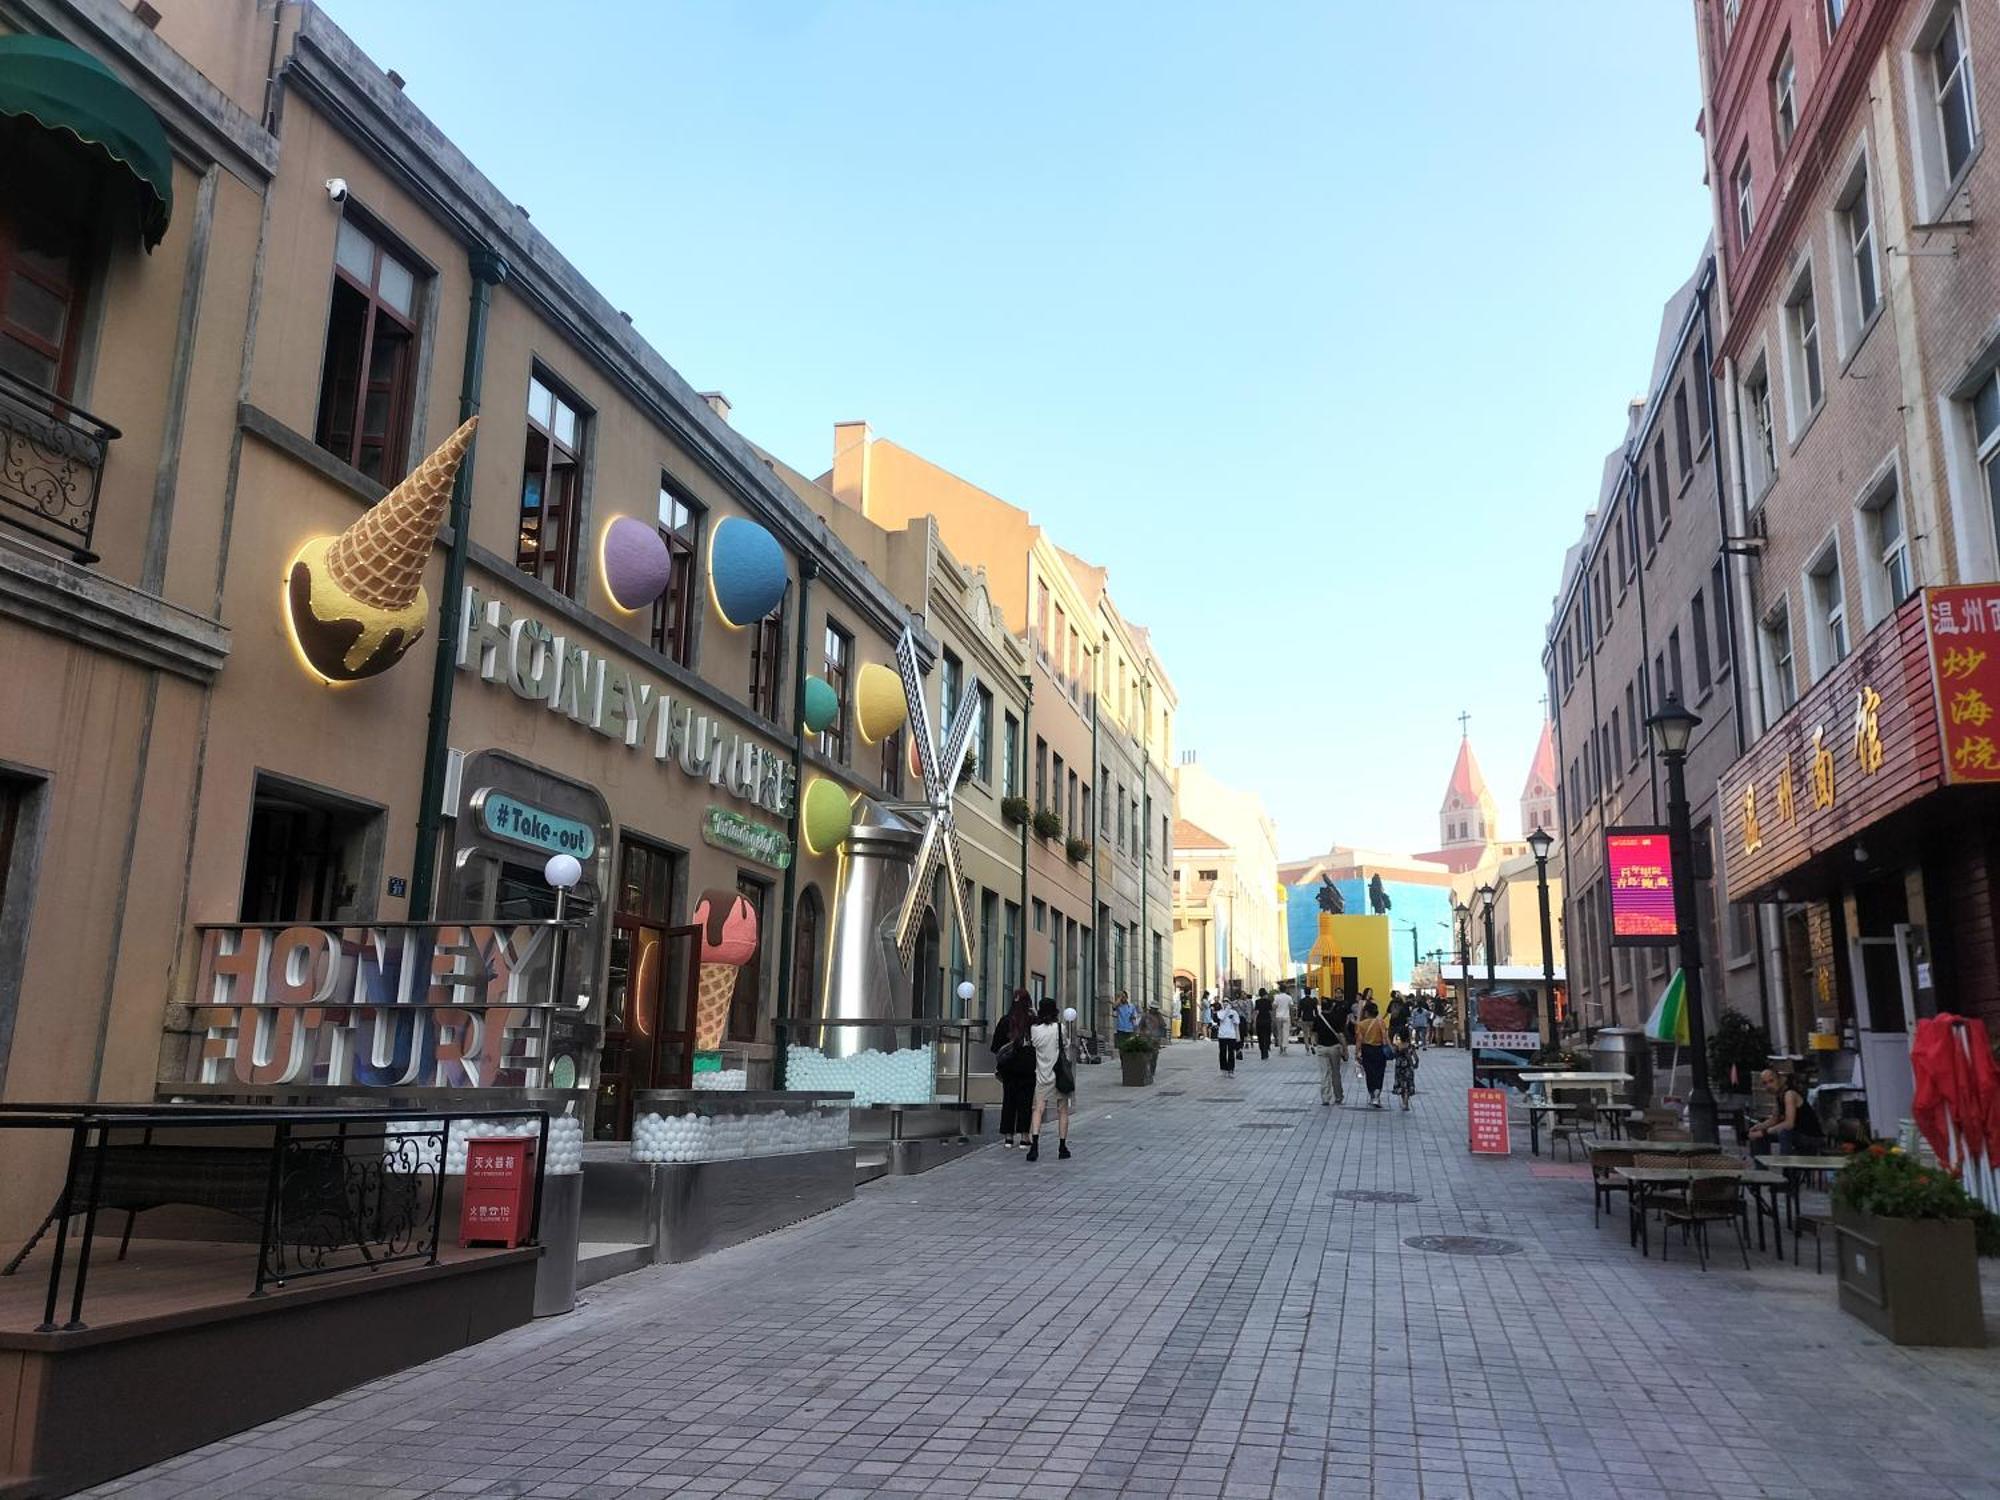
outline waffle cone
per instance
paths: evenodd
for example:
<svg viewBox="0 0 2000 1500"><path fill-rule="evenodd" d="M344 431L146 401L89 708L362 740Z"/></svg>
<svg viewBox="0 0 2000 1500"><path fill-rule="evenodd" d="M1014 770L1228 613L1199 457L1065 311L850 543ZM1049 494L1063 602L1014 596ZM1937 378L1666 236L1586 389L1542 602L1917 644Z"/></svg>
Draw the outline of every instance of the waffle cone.
<svg viewBox="0 0 2000 1500"><path fill-rule="evenodd" d="M723 1039L739 969L732 965L711 963L701 965L698 980L695 1026L695 1050L699 1052L713 1051L719 1048Z"/></svg>
<svg viewBox="0 0 2000 1500"><path fill-rule="evenodd" d="M445 514L453 484L479 418L475 416L465 422L385 496L332 541L326 556L328 575L346 591L367 604L383 610L400 610L415 602L437 530Z"/></svg>

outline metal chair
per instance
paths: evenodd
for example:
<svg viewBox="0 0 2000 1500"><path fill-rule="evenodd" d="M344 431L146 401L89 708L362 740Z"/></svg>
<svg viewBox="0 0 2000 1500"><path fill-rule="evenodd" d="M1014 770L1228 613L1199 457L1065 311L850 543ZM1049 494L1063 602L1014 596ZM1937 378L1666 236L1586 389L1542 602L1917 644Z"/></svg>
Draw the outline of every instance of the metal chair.
<svg viewBox="0 0 2000 1500"><path fill-rule="evenodd" d="M1678 1223L1683 1229L1684 1241L1691 1234L1696 1244L1701 1270L1706 1271L1707 1224L1727 1220L1736 1238L1745 1270L1750 1270L1746 1238L1743 1231L1742 1182L1736 1178L1717 1177L1691 1180L1684 1203L1663 1207L1661 1244L1663 1261L1667 1259L1667 1226Z"/></svg>
<svg viewBox="0 0 2000 1500"><path fill-rule="evenodd" d="M1556 1143L1564 1144L1566 1160L1573 1162L1576 1141L1596 1133L1597 1105L1595 1099L1586 1097L1567 1104L1568 1115L1557 1115L1550 1126L1550 1155L1552 1160Z"/></svg>

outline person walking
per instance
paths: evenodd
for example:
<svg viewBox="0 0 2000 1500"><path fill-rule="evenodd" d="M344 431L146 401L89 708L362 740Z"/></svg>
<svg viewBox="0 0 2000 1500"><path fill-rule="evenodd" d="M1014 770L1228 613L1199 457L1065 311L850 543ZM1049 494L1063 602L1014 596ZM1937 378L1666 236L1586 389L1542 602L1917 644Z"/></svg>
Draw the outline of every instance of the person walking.
<svg viewBox="0 0 2000 1500"><path fill-rule="evenodd" d="M1293 1001L1290 991L1281 988L1273 998L1273 1021L1277 1047L1281 1057L1287 1055L1293 1020Z"/></svg>
<svg viewBox="0 0 2000 1500"><path fill-rule="evenodd" d="M1403 1110L1407 1112L1411 1107L1410 1101L1415 1092L1415 1078L1418 1065L1417 1045L1413 1026L1406 1025L1392 1032L1391 1045L1394 1062L1394 1090L1401 1100Z"/></svg>
<svg viewBox="0 0 2000 1500"><path fill-rule="evenodd" d="M1415 1044L1418 1050L1425 1050L1428 1045L1429 1036L1434 1019L1427 1001L1420 999L1411 1015Z"/></svg>
<svg viewBox="0 0 2000 1500"><path fill-rule="evenodd" d="M1031 1034L1035 1066L1032 1114L1029 1130L1029 1143L1025 1161L1038 1161L1040 1133L1048 1107L1053 1103L1058 1125L1059 1159L1069 1159L1072 1154L1068 1142L1074 1087L1074 1062L1070 1052L1071 1028L1064 1022L1054 998L1043 998Z"/></svg>
<svg viewBox="0 0 2000 1500"><path fill-rule="evenodd" d="M1000 1130L1005 1148L1012 1149L1026 1142L1034 1094L1036 1063L1032 1033L1034 1015L1027 990L1016 989L1009 1012L997 1022L991 1040L996 1073L1002 1088Z"/></svg>
<svg viewBox="0 0 2000 1500"><path fill-rule="evenodd" d="M1269 1060L1273 1031L1273 1001L1268 989L1259 987L1254 1008L1254 1026L1260 1052L1260 1060Z"/></svg>
<svg viewBox="0 0 2000 1500"><path fill-rule="evenodd" d="M1300 998L1297 1015L1304 1046L1308 1055L1315 1055L1318 1044L1316 1020L1319 1002L1309 986Z"/></svg>
<svg viewBox="0 0 2000 1500"><path fill-rule="evenodd" d="M1344 1088L1343 1075L1348 1053L1351 1003L1343 997L1328 997L1315 1007L1313 1019L1316 1047L1320 1061L1320 1089L1323 1105L1344 1104Z"/></svg>
<svg viewBox="0 0 2000 1500"><path fill-rule="evenodd" d="M1221 1072L1233 1077L1237 1055L1240 1051L1242 1032L1242 1016L1232 1001L1225 999L1214 1007L1213 1031L1218 1043Z"/></svg>
<svg viewBox="0 0 2000 1500"><path fill-rule="evenodd" d="M1373 999L1365 999L1354 1031L1371 1107L1382 1108L1381 1098L1388 1058L1388 1025Z"/></svg>

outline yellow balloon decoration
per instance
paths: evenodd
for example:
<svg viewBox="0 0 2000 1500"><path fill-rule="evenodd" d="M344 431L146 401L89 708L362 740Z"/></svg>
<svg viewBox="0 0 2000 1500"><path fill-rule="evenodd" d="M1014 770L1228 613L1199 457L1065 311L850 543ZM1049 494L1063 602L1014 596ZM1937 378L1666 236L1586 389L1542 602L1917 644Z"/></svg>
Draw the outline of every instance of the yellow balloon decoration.
<svg viewBox="0 0 2000 1500"><path fill-rule="evenodd" d="M824 854L836 848L847 838L852 824L852 805L848 795L839 784L825 778L815 777L808 781L801 809L801 829L806 846L813 854Z"/></svg>
<svg viewBox="0 0 2000 1500"><path fill-rule="evenodd" d="M908 707L900 675L892 668L876 663L862 664L857 680L855 693L858 728L865 742L875 744L904 724L908 717Z"/></svg>

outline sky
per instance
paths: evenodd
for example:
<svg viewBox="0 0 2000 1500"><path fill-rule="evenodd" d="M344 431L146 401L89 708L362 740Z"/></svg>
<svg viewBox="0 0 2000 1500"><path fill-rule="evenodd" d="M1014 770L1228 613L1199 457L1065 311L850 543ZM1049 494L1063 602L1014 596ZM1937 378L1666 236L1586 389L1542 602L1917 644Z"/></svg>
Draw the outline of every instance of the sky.
<svg viewBox="0 0 2000 1500"><path fill-rule="evenodd" d="M561 9L499 0L467 8L398 0L324 0L329 12L695 386L725 391L744 434L809 474L830 466L833 423L853 419L1032 513L1064 546L1108 568L1121 611L1149 627L1179 695L1177 746L1265 799L1286 858L1344 843L1397 851L1432 848L1462 713L1509 832L1543 712L1540 654L1564 551L1578 536L1630 398L1644 394L1663 304L1694 268L1708 229L1692 8L1681 0L1427 0L1423 5L1105 0L600 0Z"/></svg>

